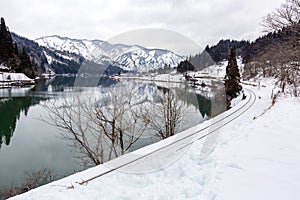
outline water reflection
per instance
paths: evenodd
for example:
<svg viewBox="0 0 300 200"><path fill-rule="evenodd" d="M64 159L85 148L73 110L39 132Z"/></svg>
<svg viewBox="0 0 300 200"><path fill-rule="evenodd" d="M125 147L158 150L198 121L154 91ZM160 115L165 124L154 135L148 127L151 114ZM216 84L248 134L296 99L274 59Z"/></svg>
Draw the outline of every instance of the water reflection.
<svg viewBox="0 0 300 200"><path fill-rule="evenodd" d="M45 79L39 80L36 85L32 88L12 89L1 89L0 106L0 137L0 148L3 143L9 145L12 136L15 130L17 122L20 116L21 111L22 113L23 111L26 117L30 107L38 104L42 101L44 101L56 95L50 95L50 92L62 92L69 91L72 87L75 81L75 77L63 77L59 76L49 80ZM190 88L184 87L180 88L175 88L175 92L179 99L185 102L187 107L192 106L199 110L203 118L210 118L212 115L211 111L212 111L211 99L203 95L198 94L190 90ZM163 90L161 91L169 90L169 88L157 86L153 83L147 83L141 84L139 83L138 91L138 95L142 96L143 94L144 98L143 101L148 101L156 97L155 94L155 90ZM98 84L104 86L109 87L117 83L116 81L108 78L102 78ZM44 92L43 96L37 95L41 93L39 92ZM149 95L144 95L148 93Z"/></svg>
<svg viewBox="0 0 300 200"><path fill-rule="evenodd" d="M198 94L194 91L189 88L185 87L187 88L176 89L176 92L177 96L187 104L187 106L193 106L197 109L198 109L201 114L202 117L207 119L211 117L212 103L210 97L204 95L206 94Z"/></svg>
<svg viewBox="0 0 300 200"><path fill-rule="evenodd" d="M8 161L0 163L0 185L5 184L10 185L13 181L17 182L19 177L23 175L23 171L44 167L49 168L58 173L61 177L82 169L79 165L74 165L75 161L78 157L78 151L68 147L66 143L56 136L60 135L58 129L48 126L43 122L36 119L40 116L46 116L47 114L41 104L49 104L51 99L61 100L69 97L75 94L89 99L89 90L98 91L95 96L103 96L105 92L111 89L117 82L106 77L101 78L98 84L101 87L85 88L76 91L73 86L76 77L65 77L59 76L52 79L39 80L33 88L0 89L0 159ZM189 114L193 115L188 121L181 126L179 131L203 121L203 118L209 118L214 115L211 98L207 95L199 94L187 87L177 87L159 86L158 84L149 82L133 82L129 83L125 81L124 85L134 84L136 88L133 102L143 103L156 102L159 100L159 90L171 90L189 109ZM161 138L153 137L140 137L139 134L134 135L123 132L123 136L113 141L107 137L101 140L102 146L98 153L102 154L101 163L123 154L128 151L132 151L157 141ZM128 121L127 125L128 132L132 132L132 125L133 121ZM83 82L88 82L88 78L82 77ZM126 96L124 93L120 100ZM73 104L71 108L76 108Z"/></svg>
<svg viewBox="0 0 300 200"><path fill-rule="evenodd" d="M31 99L29 103L28 102L28 98L23 100L23 98L13 98L9 99L5 99L0 102L0 114L1 112L0 119L0 149L1 147L4 139L5 144L9 146L11 138L12 137L15 130L17 120L18 120L20 116L20 113L23 109L27 113L29 107L31 103Z"/></svg>
<svg viewBox="0 0 300 200"><path fill-rule="evenodd" d="M124 80L113 87L106 88L100 88L95 92L83 91L79 94L76 94L55 100L44 106L49 114L49 118L48 123L57 127L64 131L63 138L70 142L71 146L78 155L76 156L80 163L86 167L101 164L124 154L173 135L188 128L200 123L212 115L210 98L195 93L186 87L169 88L165 86L158 86L154 83L129 81ZM183 115L187 112L188 116Z"/></svg>
<svg viewBox="0 0 300 200"><path fill-rule="evenodd" d="M25 112L24 113L26 117L30 107L38 104L42 101L44 101L54 96L47 92L62 92L69 91L73 87L74 83L76 77L68 77L58 76L51 79L44 79L38 80L34 87L26 88L4 88L0 89L0 149L3 144L9 145L14 132L16 127L17 121L19 120L21 112ZM116 81L108 78L102 77L99 81L98 85L108 87L116 83ZM38 94L42 91L42 96ZM85 79L87 83L89 79Z"/></svg>
<svg viewBox="0 0 300 200"><path fill-rule="evenodd" d="M31 92L34 87L28 88L8 88L0 89L0 95L1 93L0 102L0 149L3 143L9 145L12 137L16 128L16 125L19 119L22 112L27 116L30 107L39 104L41 101L47 99L44 97L37 97L31 96Z"/></svg>
<svg viewBox="0 0 300 200"><path fill-rule="evenodd" d="M16 124L20 117L21 112L25 112L24 113L26 117L30 107L31 106L39 103L39 102L36 98L33 102L33 98L31 96L28 96L24 97L18 97L2 98L0 101L0 114L1 112L0 119L0 149L4 141L5 145L9 145L14 132L16 127Z"/></svg>

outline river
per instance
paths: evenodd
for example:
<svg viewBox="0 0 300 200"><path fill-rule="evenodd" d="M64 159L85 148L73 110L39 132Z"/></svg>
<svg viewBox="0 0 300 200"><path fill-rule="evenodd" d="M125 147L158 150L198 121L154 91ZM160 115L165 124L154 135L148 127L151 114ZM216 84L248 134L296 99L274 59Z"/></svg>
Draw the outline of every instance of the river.
<svg viewBox="0 0 300 200"><path fill-rule="evenodd" d="M87 168L81 164L82 160L78 159L78 152L72 148L69 141L62 139L62 131L56 127L50 125L41 119L47 119L48 114L44 106L50 103L52 99L59 100L77 94L87 97L88 94L97 95L103 95L103 91L106 91L118 82L110 79L101 79L97 86L83 87L74 87L74 77L65 77L59 76L54 78L45 80L39 80L36 85L29 88L4 88L0 89L0 187L9 187L13 184L20 184L26 177L26 172L46 168L52 171L55 175L55 180ZM188 119L186 123L181 123L180 131L198 124L216 114L211 112L211 101L208 94L194 93L191 88L182 85L178 86L174 85L172 89L187 108ZM157 90L168 89L167 86L152 82L140 82L134 81L135 87L138 87L139 95L146 99L152 99ZM128 150L131 151L154 142L158 141L158 138L142 137L139 141Z"/></svg>

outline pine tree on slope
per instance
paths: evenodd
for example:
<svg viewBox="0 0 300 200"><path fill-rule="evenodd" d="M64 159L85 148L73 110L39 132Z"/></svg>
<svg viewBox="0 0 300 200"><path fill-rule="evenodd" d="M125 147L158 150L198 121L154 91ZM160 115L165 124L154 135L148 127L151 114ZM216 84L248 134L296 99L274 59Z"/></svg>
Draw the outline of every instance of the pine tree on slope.
<svg viewBox="0 0 300 200"><path fill-rule="evenodd" d="M20 55L21 62L20 66L21 64L21 71L19 72L26 74L29 78L33 78L35 77L34 73L30 59L29 55L27 54L24 46L23 45L22 51Z"/></svg>
<svg viewBox="0 0 300 200"><path fill-rule="evenodd" d="M230 51L228 59L228 64L226 68L225 83L226 100L227 106L227 110L231 108L231 100L237 97L242 89L242 87L240 84L240 75L237 63L236 56L235 52L233 48L231 48Z"/></svg>
<svg viewBox="0 0 300 200"><path fill-rule="evenodd" d="M17 64L14 62L14 52L13 41L9 31L6 25L4 18L1 18L0 31L0 64L5 64L9 66Z"/></svg>
<svg viewBox="0 0 300 200"><path fill-rule="evenodd" d="M34 78L35 76L31 62L29 56L25 50L25 47L23 47L22 52L19 53L18 48L16 43L13 43L12 37L7 26L6 25L4 18L1 18L0 31L0 64L4 65L10 68L10 70L19 73L23 73L29 77Z"/></svg>

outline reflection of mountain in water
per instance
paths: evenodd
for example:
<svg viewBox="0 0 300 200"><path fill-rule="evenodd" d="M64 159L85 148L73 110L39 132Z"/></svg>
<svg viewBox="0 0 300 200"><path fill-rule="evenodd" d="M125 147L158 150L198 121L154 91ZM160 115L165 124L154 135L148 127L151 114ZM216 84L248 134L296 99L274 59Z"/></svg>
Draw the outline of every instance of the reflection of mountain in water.
<svg viewBox="0 0 300 200"><path fill-rule="evenodd" d="M4 141L6 145L9 145L12 136L15 130L17 120L19 120L21 111L22 113L23 111L25 115L27 115L29 108L32 104L32 97L12 97L14 98L4 99L0 102L0 114L1 112L0 119L0 149Z"/></svg>
<svg viewBox="0 0 300 200"><path fill-rule="evenodd" d="M186 103L188 105L186 106L192 105L199 110L203 118L208 117L212 117L212 103L210 98L196 93L191 92L189 87L185 88L180 88L176 89L176 93L179 99L180 99Z"/></svg>
<svg viewBox="0 0 300 200"><path fill-rule="evenodd" d="M187 88L177 88L175 89L177 97L180 99L185 102L187 106L192 105L199 110L199 111L204 119L206 117L210 118L214 117L223 112L226 110L225 103L224 105L225 100L224 99L212 98L203 94L199 94L194 91L193 90L192 92L190 87L185 87ZM219 92L217 91L212 91L212 93L216 94ZM219 94L215 96L219 96L221 94Z"/></svg>
<svg viewBox="0 0 300 200"><path fill-rule="evenodd" d="M51 90L54 91L61 92L65 90L67 88L71 88L75 85L77 87L96 87L98 86L109 87L112 85L116 84L117 81L109 78L107 77L99 77L95 76L85 77L73 77L57 76L55 77L47 80L43 79L39 80L34 90L37 91L47 91L49 86L51 86ZM94 82L93 79L96 79L97 84L93 85L92 83Z"/></svg>
<svg viewBox="0 0 300 200"><path fill-rule="evenodd" d="M212 111L211 113L212 109L211 100L208 98L199 94L194 94L196 97L197 101L196 108L198 105L198 108L203 118L204 117L210 117L208 118L212 117Z"/></svg>
<svg viewBox="0 0 300 200"><path fill-rule="evenodd" d="M42 101L49 99L51 96L47 95L39 96L37 92L45 92L49 91L50 86L52 91L59 92L65 92L66 88L70 88L74 86L75 77L62 77L58 76L48 80L44 79L40 80L36 83L35 87L31 89L22 88L10 89L1 89L0 94L0 148L4 142L4 144L9 145L14 132L16 127L17 121L19 120L21 112L25 112L24 113L26 117L30 107L38 104ZM103 85L101 86L108 87L116 82L108 78L102 77L99 81L98 85ZM89 78L86 78L86 82L88 82Z"/></svg>
<svg viewBox="0 0 300 200"><path fill-rule="evenodd" d="M76 77L59 77L59 76L52 79L44 80L40 80L36 84L34 88L30 89L22 95L19 93L16 95L11 95L11 92L2 92L6 90L3 89L1 94L6 94L1 96L0 97L0 148L3 143L9 145L12 136L15 130L17 121L19 120L21 112L24 112L25 116L26 116L30 107L39 103L52 97L48 91L57 92L63 92L73 87ZM210 98L195 93L188 88L176 88L175 92L179 99L185 102L187 106L193 105L201 114L203 118L207 117L209 118L215 116L214 111L212 111L212 102ZM137 88L134 101L139 102L155 102L157 98L157 89L162 90L169 89L156 86L154 83L146 83L124 82L125 86L129 84L133 84ZM104 87L108 87L115 84L115 81L108 78L100 78L99 85ZM90 78L85 78L87 83ZM10 94L7 96L5 95Z"/></svg>
<svg viewBox="0 0 300 200"><path fill-rule="evenodd" d="M207 117L209 118L216 115L212 115L212 102L210 98L197 93L193 92L190 91L191 88L189 87L185 87L183 88L176 88L175 91L176 95L181 101L185 102L187 107L188 107L191 105L198 109L201 114L203 118ZM158 90L162 90L164 93L166 90L170 90L170 89L163 87L157 86Z"/></svg>
<svg viewBox="0 0 300 200"><path fill-rule="evenodd" d="M0 103L0 147L0 149L3 143L9 145L14 132L18 121L22 112L24 112L24 115L27 116L30 107L38 104L42 101L47 99L46 97L36 96L32 95L34 91L40 91L47 90L47 86L46 86L45 82L38 83L34 88L11 88L1 89L0 94L1 92Z"/></svg>

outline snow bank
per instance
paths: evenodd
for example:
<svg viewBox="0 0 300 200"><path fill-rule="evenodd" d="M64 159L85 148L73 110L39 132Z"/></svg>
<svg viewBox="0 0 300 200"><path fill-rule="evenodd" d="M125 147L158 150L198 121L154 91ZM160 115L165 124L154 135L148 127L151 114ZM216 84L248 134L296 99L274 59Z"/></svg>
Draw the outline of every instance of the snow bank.
<svg viewBox="0 0 300 200"><path fill-rule="evenodd" d="M11 68L6 67L8 66L0 65L0 69L3 70L9 70Z"/></svg>
<svg viewBox="0 0 300 200"><path fill-rule="evenodd" d="M0 87L6 87L17 86L30 85L35 83L36 82L32 79L28 78L25 74L21 73L12 73L0 72Z"/></svg>
<svg viewBox="0 0 300 200"><path fill-rule="evenodd" d="M7 73L3 72L5 73L0 73L0 81L32 81L32 79L28 78L25 74L21 73Z"/></svg>
<svg viewBox="0 0 300 200"><path fill-rule="evenodd" d="M294 98L280 99L279 102L267 112L263 115L254 120L250 121L249 124L245 123L231 127L236 129L229 134L227 140L224 138L222 142L226 148L218 148L215 153L216 157L218 161L219 177L214 184L217 199L273 199L300 199L300 193L299 189L300 181L300 148L299 144L300 140L300 127L299 122L300 112L300 103ZM233 135L241 134L238 136L233 137Z"/></svg>

